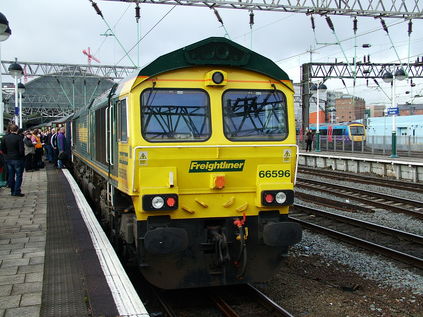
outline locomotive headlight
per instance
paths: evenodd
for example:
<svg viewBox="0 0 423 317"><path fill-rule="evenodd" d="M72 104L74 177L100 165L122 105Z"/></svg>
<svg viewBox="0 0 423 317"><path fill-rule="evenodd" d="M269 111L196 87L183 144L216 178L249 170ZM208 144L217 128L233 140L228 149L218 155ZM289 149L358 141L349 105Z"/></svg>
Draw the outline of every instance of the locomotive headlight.
<svg viewBox="0 0 423 317"><path fill-rule="evenodd" d="M205 76L205 86L218 87L226 86L228 78L227 80L228 75L226 71L216 69L215 70L209 71Z"/></svg>
<svg viewBox="0 0 423 317"><path fill-rule="evenodd" d="M278 192L275 197L276 202L279 204L283 204L286 200L286 194L283 192Z"/></svg>
<svg viewBox="0 0 423 317"><path fill-rule="evenodd" d="M161 209L164 205L164 200L163 198L159 196L155 196L152 200L152 206L156 209Z"/></svg>
<svg viewBox="0 0 423 317"><path fill-rule="evenodd" d="M212 76L212 81L216 84L220 84L222 83L224 79L224 74L223 76L222 72L216 71L218 72L214 72Z"/></svg>

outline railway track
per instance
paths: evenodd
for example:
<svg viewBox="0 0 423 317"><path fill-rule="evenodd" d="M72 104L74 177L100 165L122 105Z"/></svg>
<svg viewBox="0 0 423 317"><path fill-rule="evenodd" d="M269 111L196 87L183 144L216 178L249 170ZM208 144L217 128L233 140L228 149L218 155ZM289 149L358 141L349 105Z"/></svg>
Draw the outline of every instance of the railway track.
<svg viewBox="0 0 423 317"><path fill-rule="evenodd" d="M294 317L291 314L253 286L249 284L242 284L233 286L198 289L174 291L169 291L154 290L154 295L160 304L164 315L169 317L186 316L186 311L190 311L191 316L194 308L196 316L222 316L231 317L254 316ZM201 301L201 307L197 304Z"/></svg>
<svg viewBox="0 0 423 317"><path fill-rule="evenodd" d="M290 214L291 219L302 224L303 226L347 242L386 256L420 269L423 269L423 237L418 235L412 234L367 222L335 214L315 208L311 208L300 204L295 204L293 209Z"/></svg>
<svg viewBox="0 0 423 317"><path fill-rule="evenodd" d="M291 314L253 286L248 284L226 287L223 292L219 290L219 294L212 297L215 301L215 303L223 314L228 317L255 316L269 316L294 317ZM246 305L250 306L253 305L257 307L254 312L249 309L245 311ZM243 305L245 309L240 309Z"/></svg>
<svg viewBox="0 0 423 317"><path fill-rule="evenodd" d="M373 213L374 209L366 205L367 204L360 203L360 205L352 204L346 203L348 204L343 204L338 200L331 199L322 197L321 195L315 194L305 193L297 191L295 194L295 197L308 202L331 208L335 208L338 210L349 212L357 212L359 211L367 213Z"/></svg>
<svg viewBox="0 0 423 317"><path fill-rule="evenodd" d="M368 176L361 174L354 174L346 172L337 171L320 169L303 167L299 167L298 172L301 173L334 179L345 181L358 181L363 184L374 185L397 189L410 191L418 193L423 193L423 184L408 182L401 181L379 177Z"/></svg>
<svg viewBox="0 0 423 317"><path fill-rule="evenodd" d="M399 196L388 195L373 191L360 189L350 186L333 184L328 181L320 181L308 179L301 177L297 177L297 182L296 186L299 188L303 188L311 190L316 190L328 193L328 194L344 198L349 200L350 199L358 201L365 204L395 212L411 215L418 218L423 219L423 202L416 200L407 199Z"/></svg>

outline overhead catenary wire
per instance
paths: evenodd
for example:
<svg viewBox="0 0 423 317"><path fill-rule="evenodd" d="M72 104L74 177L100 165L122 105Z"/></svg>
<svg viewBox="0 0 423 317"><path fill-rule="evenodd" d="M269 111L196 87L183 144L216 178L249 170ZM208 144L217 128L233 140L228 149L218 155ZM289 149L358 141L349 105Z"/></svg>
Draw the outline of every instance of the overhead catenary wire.
<svg viewBox="0 0 423 317"><path fill-rule="evenodd" d="M380 21L382 25L383 30L385 31L391 43L392 47L393 48L399 62L400 64L401 62L401 60L396 49L391 37L389 33L389 31L385 21L381 17Z"/></svg>
<svg viewBox="0 0 423 317"><path fill-rule="evenodd" d="M328 25L335 37L337 42L336 43L340 48L344 56L346 62L349 67L349 64L348 59L340 41L335 30L335 28L331 19L329 16L325 16L327 17L325 18ZM353 71L350 67L350 71L353 72Z"/></svg>
<svg viewBox="0 0 423 317"><path fill-rule="evenodd" d="M101 11L96 3L92 0L88 0L92 5L96 12L102 19L112 33L119 45L125 53L125 56L128 57L128 58L135 67L137 67L137 66L133 61L116 35L107 21L104 17Z"/></svg>
<svg viewBox="0 0 423 317"><path fill-rule="evenodd" d="M128 51L129 54L138 44L139 43L163 20L164 20L164 18L171 13L171 11L175 9L177 5L174 5L171 9L166 12L165 15L162 16L157 23L156 23L137 41ZM124 55L115 65L115 66L119 64L125 57Z"/></svg>
<svg viewBox="0 0 423 317"><path fill-rule="evenodd" d="M114 36L113 34L109 34L106 32L110 30L108 28L103 35L102 33L101 35L105 36L105 37L97 49L94 54L95 56L98 55L99 52L102 47L109 36ZM131 5L132 4L128 4L126 8L121 15L118 20L114 23L113 28L114 30L118 24L126 13L129 8Z"/></svg>
<svg viewBox="0 0 423 317"><path fill-rule="evenodd" d="M283 58L279 60L276 60L276 64L277 63L304 55L309 53L309 50L307 50L297 54L289 56L290 57ZM380 30L380 27L379 27L377 28L376 28L360 34L356 36L359 37L364 36ZM333 44L324 44L320 46L316 48L314 49L316 50L320 50L332 45ZM345 42L354 39L354 35L353 37L349 37L341 40L340 43ZM389 27L394 26L405 22L403 21L399 21L389 25Z"/></svg>
<svg viewBox="0 0 423 317"><path fill-rule="evenodd" d="M286 16L284 14L284 17L271 22L267 24L265 24L261 26L256 26L253 30L253 32L257 32L274 24L279 23L279 22L290 18L294 16L294 13L291 14ZM241 38L246 36L249 35L250 32L248 32L231 38L236 39Z"/></svg>

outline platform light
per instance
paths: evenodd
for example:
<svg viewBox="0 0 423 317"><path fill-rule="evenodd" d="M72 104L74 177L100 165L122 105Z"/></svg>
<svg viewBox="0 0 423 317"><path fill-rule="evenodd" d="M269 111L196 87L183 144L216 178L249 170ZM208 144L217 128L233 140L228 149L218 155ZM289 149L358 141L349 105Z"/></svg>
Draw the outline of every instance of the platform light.
<svg viewBox="0 0 423 317"><path fill-rule="evenodd" d="M400 81L405 79L407 76L407 75L403 68L400 68L395 71L395 76L394 74L395 79L401 80Z"/></svg>
<svg viewBox="0 0 423 317"><path fill-rule="evenodd" d="M22 104L23 98L22 94L25 92L26 88L24 84L20 83L18 84L19 102L19 120L20 128L24 127L23 126L22 115Z"/></svg>
<svg viewBox="0 0 423 317"><path fill-rule="evenodd" d="M15 80L15 109L18 109L18 79L22 77L23 73L23 70L21 66L17 62L17 58L15 58L15 62L10 65L8 69L9 73ZM22 128L22 123L18 121L18 117L15 110L15 124L18 124L19 128Z"/></svg>
<svg viewBox="0 0 423 317"><path fill-rule="evenodd" d="M323 82L316 83L311 84L310 90L314 93L316 93L316 133L315 150L316 152L320 152L320 131L319 122L320 100L319 93L323 94L327 91L327 87Z"/></svg>
<svg viewBox="0 0 423 317"><path fill-rule="evenodd" d="M9 24L7 19L0 11L0 33L6 32L4 31L8 28Z"/></svg>
<svg viewBox="0 0 423 317"><path fill-rule="evenodd" d="M396 105L395 96L395 80L403 80L408 76L402 67L398 69L392 75L392 72L388 71L384 74L383 74L382 78L385 83L390 83L391 85L392 96L391 101L391 108L393 109L397 107ZM396 132L396 114L392 114L392 120L391 153L391 158L396 158L398 157L397 153L397 149L396 145L397 141Z"/></svg>
<svg viewBox="0 0 423 317"><path fill-rule="evenodd" d="M382 80L386 83L392 83L393 79L393 75L392 73L388 71L389 72L385 72L382 77Z"/></svg>
<svg viewBox="0 0 423 317"><path fill-rule="evenodd" d="M10 75L13 77L18 79L22 77L23 73L23 70L20 64L17 63L17 59L15 57L15 62L10 65L8 69Z"/></svg>
<svg viewBox="0 0 423 317"><path fill-rule="evenodd" d="M7 40L10 36L11 35L11 31L10 27L6 27L8 28L2 33L0 33L0 42Z"/></svg>
<svg viewBox="0 0 423 317"><path fill-rule="evenodd" d="M11 30L7 19L0 11L0 62L1 60L1 43L9 38L11 34ZM2 135L4 131L3 117L4 109L3 99L2 92L2 79L1 74L2 72L0 70L0 135Z"/></svg>

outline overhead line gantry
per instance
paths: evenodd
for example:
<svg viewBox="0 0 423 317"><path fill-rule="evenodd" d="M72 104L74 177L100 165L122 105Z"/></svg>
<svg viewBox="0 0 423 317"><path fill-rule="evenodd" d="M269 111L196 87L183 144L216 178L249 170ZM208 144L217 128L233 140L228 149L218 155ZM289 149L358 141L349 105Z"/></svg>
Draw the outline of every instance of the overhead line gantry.
<svg viewBox="0 0 423 317"><path fill-rule="evenodd" d="M104 1L129 2L138 3L161 4L191 6L214 8L220 8L237 9L280 12L293 13L354 16L359 17L388 18L423 19L423 4L417 0L356 0L352 1L334 0L321 1L315 0L283 0L220 0L216 1L192 0L101 0Z"/></svg>

